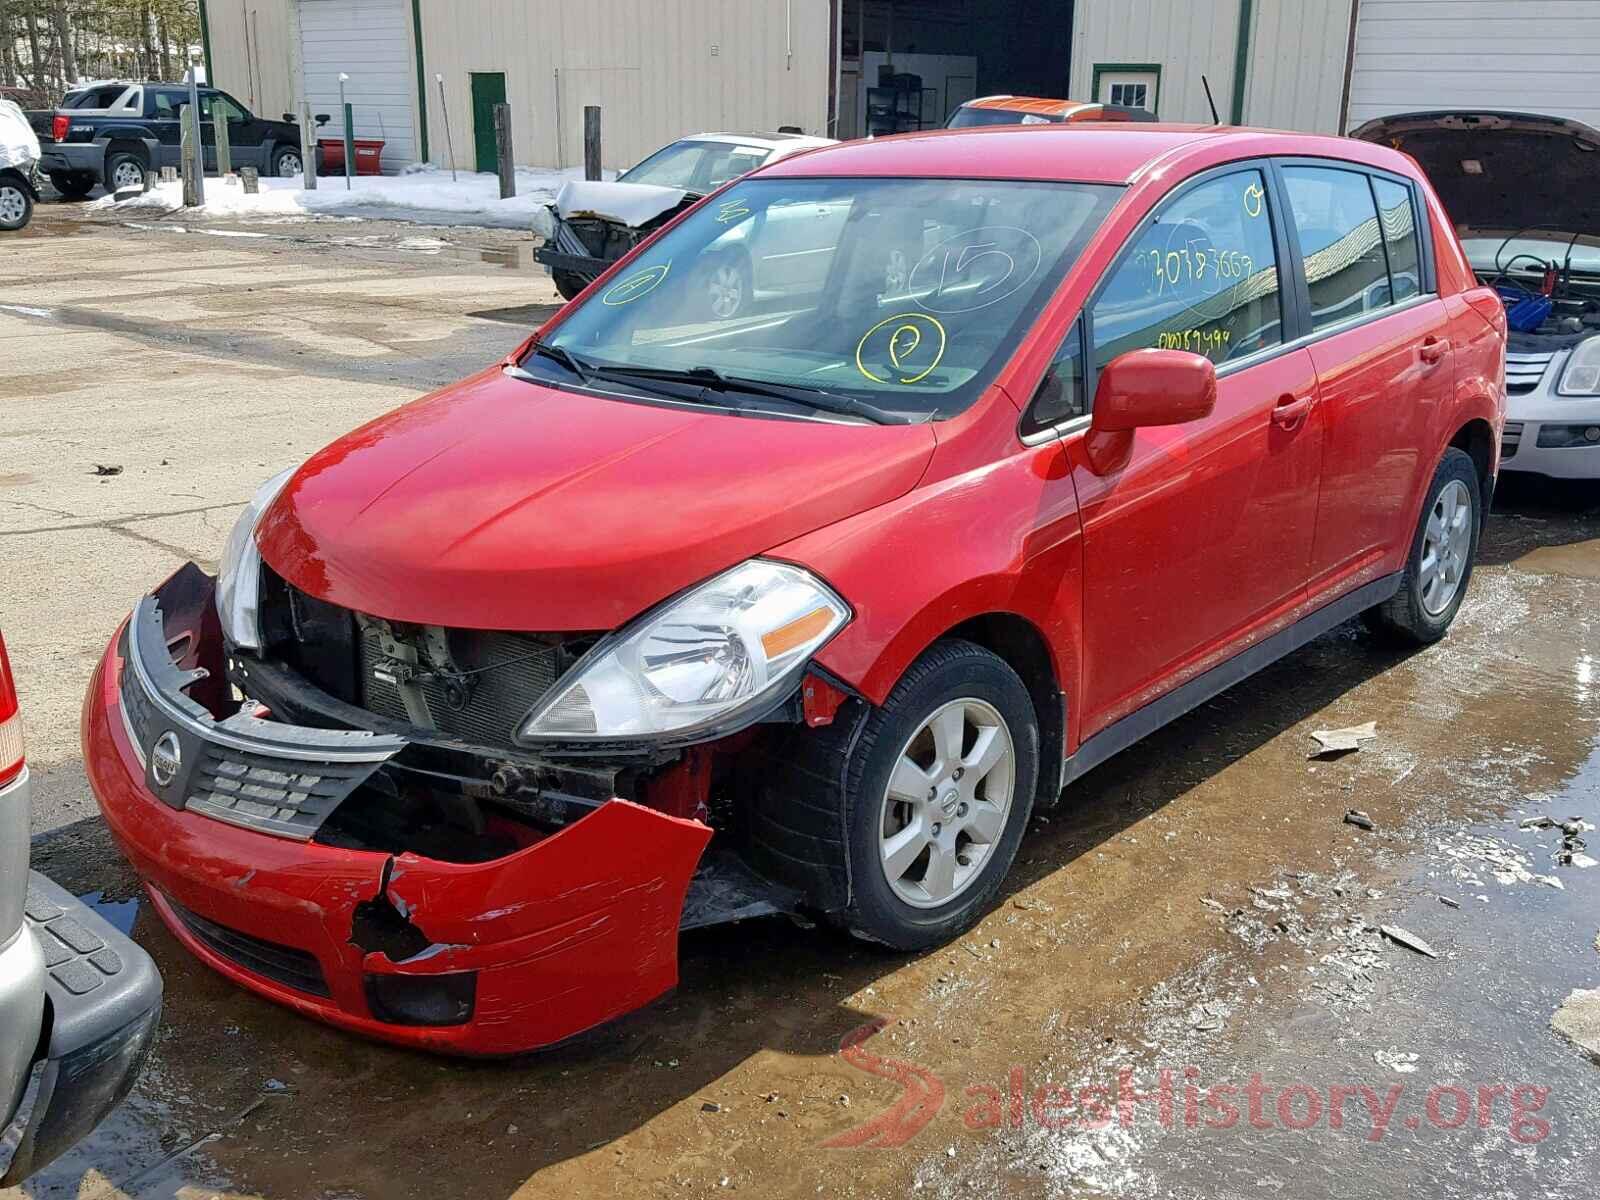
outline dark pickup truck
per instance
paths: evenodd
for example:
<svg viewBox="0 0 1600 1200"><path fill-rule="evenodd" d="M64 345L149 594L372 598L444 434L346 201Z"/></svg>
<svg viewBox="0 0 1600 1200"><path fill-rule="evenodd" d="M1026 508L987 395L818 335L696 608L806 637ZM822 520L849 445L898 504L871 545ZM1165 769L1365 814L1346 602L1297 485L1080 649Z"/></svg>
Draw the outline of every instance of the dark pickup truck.
<svg viewBox="0 0 1600 1200"><path fill-rule="evenodd" d="M85 197L98 183L111 190L144 186L148 174L166 166L179 167L182 110L188 105L190 93L187 84L147 83L109 83L90 86L67 94L59 108L27 114L42 147L39 169L59 192L70 198ZM226 92L203 86L198 90L205 171L217 171L215 123L219 116L226 121L232 167L253 166L265 176L299 176L303 167L299 128L289 113L280 121L255 116Z"/></svg>

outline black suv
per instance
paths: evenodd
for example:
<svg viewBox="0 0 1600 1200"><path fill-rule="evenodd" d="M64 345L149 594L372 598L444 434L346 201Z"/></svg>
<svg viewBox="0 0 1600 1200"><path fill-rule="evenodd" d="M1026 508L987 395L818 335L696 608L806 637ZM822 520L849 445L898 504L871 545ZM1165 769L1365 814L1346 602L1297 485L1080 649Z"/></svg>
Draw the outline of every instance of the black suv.
<svg viewBox="0 0 1600 1200"><path fill-rule="evenodd" d="M67 94L59 109L28 114L42 147L39 167L59 192L71 198L85 196L98 183L110 190L144 186L148 173L179 164L182 125L179 116L190 100L187 84L145 83L100 84ZM215 120L226 120L232 167L254 166L264 175L286 177L300 174L303 167L299 128L290 113L278 121L252 115L238 100L215 88L201 87L199 93L205 171L217 172Z"/></svg>

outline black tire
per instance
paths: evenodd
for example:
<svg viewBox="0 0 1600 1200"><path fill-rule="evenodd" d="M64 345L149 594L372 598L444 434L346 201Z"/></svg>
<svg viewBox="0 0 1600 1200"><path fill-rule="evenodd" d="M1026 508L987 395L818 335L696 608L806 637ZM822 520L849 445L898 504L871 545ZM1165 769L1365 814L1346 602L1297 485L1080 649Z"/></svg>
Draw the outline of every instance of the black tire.
<svg viewBox="0 0 1600 1200"><path fill-rule="evenodd" d="M700 267L693 293L704 317L713 320L729 320L748 314L753 304L753 277L748 257L740 251L733 250L712 256Z"/></svg>
<svg viewBox="0 0 1600 1200"><path fill-rule="evenodd" d="M1001 658L973 643L953 639L937 643L907 671L883 706L869 714L845 771L845 846L852 889L849 904L835 919L857 936L900 950L917 950L944 943L975 924L992 902L1012 864L1031 813L1040 763L1038 722L1025 684ZM963 699L978 699L999 714L1011 736L1015 768L1009 805L1001 831L969 882L948 901L935 907L917 907L896 894L882 865L880 848L890 774L908 743L929 718L947 703ZM941 814L930 805L932 818Z"/></svg>
<svg viewBox="0 0 1600 1200"><path fill-rule="evenodd" d="M1362 616L1369 629L1388 640L1411 645L1428 645L1441 639L1453 621L1466 595L1483 525L1482 488L1472 459L1463 451L1454 447L1447 449L1430 484L1406 562L1400 588L1392 598L1366 611ZM1426 554L1430 524L1442 507L1447 490L1459 495L1458 484L1470 500L1470 509L1455 536L1468 538L1466 553L1447 603L1430 605L1426 596L1427 584L1422 567Z"/></svg>
<svg viewBox="0 0 1600 1200"><path fill-rule="evenodd" d="M574 300L584 290L588 282L578 275L565 271L553 271L552 276L554 285L560 296L566 301Z"/></svg>
<svg viewBox="0 0 1600 1200"><path fill-rule="evenodd" d="M92 174L84 172L59 172L48 175L51 185L66 200L78 200L86 198L97 182Z"/></svg>
<svg viewBox="0 0 1600 1200"><path fill-rule="evenodd" d="M150 167L143 154L130 151L116 151L107 155L105 171L105 187L113 192L127 188L144 188Z"/></svg>
<svg viewBox="0 0 1600 1200"><path fill-rule="evenodd" d="M275 147L270 156L271 175L276 178L292 178L303 174L303 159L299 148L290 146Z"/></svg>
<svg viewBox="0 0 1600 1200"><path fill-rule="evenodd" d="M34 204L30 189L13 177L0 176L0 231L13 231L23 229L31 220Z"/></svg>

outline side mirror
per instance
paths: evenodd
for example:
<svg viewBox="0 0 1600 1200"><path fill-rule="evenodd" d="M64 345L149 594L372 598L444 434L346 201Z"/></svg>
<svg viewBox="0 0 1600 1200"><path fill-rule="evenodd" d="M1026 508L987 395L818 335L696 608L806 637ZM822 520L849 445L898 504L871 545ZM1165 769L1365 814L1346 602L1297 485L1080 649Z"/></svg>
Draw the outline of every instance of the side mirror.
<svg viewBox="0 0 1600 1200"><path fill-rule="evenodd" d="M295 123L296 119L294 114L289 112L283 112L281 120L286 123Z"/></svg>
<svg viewBox="0 0 1600 1200"><path fill-rule="evenodd" d="M1098 377L1086 447L1091 469L1103 476L1125 465L1132 446L1134 429L1181 424L1204 418L1214 410L1217 389L1214 364L1203 356L1180 350L1144 349L1121 354L1105 366Z"/></svg>
<svg viewBox="0 0 1600 1200"><path fill-rule="evenodd" d="M328 124L331 119L330 114L315 114L315 122L318 127Z"/></svg>

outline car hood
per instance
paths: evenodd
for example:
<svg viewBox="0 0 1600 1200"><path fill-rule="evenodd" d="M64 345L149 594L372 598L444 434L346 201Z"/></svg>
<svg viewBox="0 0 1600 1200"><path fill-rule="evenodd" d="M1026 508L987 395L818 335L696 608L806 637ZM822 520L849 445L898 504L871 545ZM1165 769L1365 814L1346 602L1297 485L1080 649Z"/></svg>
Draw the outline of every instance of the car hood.
<svg viewBox="0 0 1600 1200"><path fill-rule="evenodd" d="M637 403L563 391L507 377L497 368L403 407L340 439L305 462L263 516L256 535L263 560L298 589L331 603L392 620L454 627L549 632L610 630L671 594L772 547L905 494L920 478L934 449L935 435L927 425L877 426L734 416L723 410Z"/></svg>
<svg viewBox="0 0 1600 1200"><path fill-rule="evenodd" d="M680 206L692 194L683 189L614 181L568 180L558 191L553 206L558 216L565 220L576 218L597 218L633 228L639 228Z"/></svg>
<svg viewBox="0 0 1600 1200"><path fill-rule="evenodd" d="M1570 233L1600 233L1600 131L1577 121L1531 113L1455 110L1399 114L1368 121L1350 136L1393 147L1412 156L1427 174L1452 220L1462 229L1533 227Z"/></svg>

